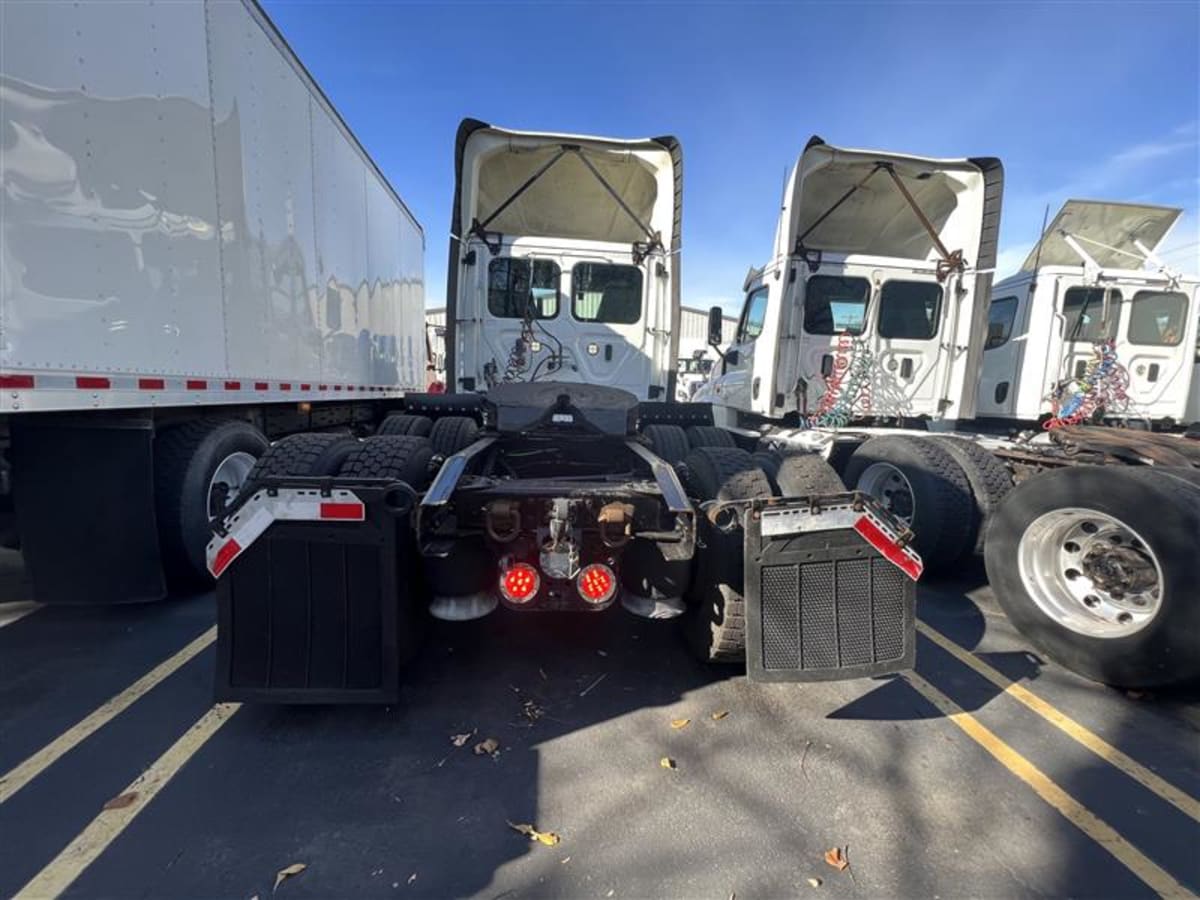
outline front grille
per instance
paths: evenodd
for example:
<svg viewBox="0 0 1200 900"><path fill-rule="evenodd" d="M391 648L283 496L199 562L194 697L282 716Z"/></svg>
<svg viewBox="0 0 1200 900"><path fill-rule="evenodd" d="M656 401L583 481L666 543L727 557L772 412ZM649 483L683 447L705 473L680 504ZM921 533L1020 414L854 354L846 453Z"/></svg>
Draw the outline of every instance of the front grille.
<svg viewBox="0 0 1200 900"><path fill-rule="evenodd" d="M903 659L906 652L905 575L883 558L857 558L790 564L766 565L761 568L762 669L814 671L890 663Z"/></svg>

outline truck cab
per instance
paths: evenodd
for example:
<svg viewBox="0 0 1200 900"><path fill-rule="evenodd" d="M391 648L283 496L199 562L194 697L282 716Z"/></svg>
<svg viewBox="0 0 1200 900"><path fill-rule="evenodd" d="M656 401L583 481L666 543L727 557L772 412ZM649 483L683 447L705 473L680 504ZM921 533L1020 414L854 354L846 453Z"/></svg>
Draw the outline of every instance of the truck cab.
<svg viewBox="0 0 1200 900"><path fill-rule="evenodd" d="M459 128L456 147L458 183L456 187L447 285L447 375L451 392L486 392L502 383L552 381L585 383L625 389L643 400L668 400L674 392L679 306L678 251L681 208L681 151L674 138L628 140L504 130L468 119Z"/></svg>
<svg viewBox="0 0 1200 900"><path fill-rule="evenodd" d="M970 419L982 348L969 339L982 326L995 256L1003 170L997 159L938 159L864 150L838 149L812 138L796 164L787 185L770 261L749 273L744 284L745 301L734 338L708 388L698 398L712 401L726 424L748 426L760 421L837 419L839 423L884 419Z"/></svg>
<svg viewBox="0 0 1200 900"><path fill-rule="evenodd" d="M993 288L977 410L980 418L1028 423L1039 419L1086 414L1116 421L1142 421L1158 428L1200 421L1200 349L1197 344L1197 279L1172 273L1154 256L1182 212L1175 208L1071 199L1063 206L1018 273Z"/></svg>

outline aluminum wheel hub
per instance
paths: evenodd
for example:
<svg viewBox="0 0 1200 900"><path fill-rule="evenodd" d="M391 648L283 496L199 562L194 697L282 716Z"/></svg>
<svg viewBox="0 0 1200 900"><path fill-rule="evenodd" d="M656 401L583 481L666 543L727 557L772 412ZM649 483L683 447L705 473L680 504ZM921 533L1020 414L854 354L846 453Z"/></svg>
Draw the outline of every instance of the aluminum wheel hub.
<svg viewBox="0 0 1200 900"><path fill-rule="evenodd" d="M1095 638L1117 638L1133 634L1150 624L1161 607L1163 587L1162 567L1150 547L1137 532L1116 517L1083 508L1066 508L1047 512L1033 521L1019 540L1017 553L1019 570L1026 592L1044 613L1068 629Z"/></svg>
<svg viewBox="0 0 1200 900"><path fill-rule="evenodd" d="M878 462L868 466L859 477L856 489L868 494L877 500L890 512L906 524L911 526L915 510L915 501L913 489L907 478L899 468L888 463Z"/></svg>
<svg viewBox="0 0 1200 900"><path fill-rule="evenodd" d="M246 478L257 460L251 453L239 451L229 455L219 463L210 481L207 498L207 506L210 518L216 518L222 515L244 486Z"/></svg>

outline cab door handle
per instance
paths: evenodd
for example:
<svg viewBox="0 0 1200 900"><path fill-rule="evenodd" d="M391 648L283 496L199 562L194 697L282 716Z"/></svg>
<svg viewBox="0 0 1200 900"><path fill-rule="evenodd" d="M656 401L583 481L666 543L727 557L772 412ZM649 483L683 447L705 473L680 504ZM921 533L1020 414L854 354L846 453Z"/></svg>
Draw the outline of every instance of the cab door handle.
<svg viewBox="0 0 1200 900"><path fill-rule="evenodd" d="M821 359L821 363L820 370L823 377L827 378L833 373L833 356L830 354L824 354Z"/></svg>
<svg viewBox="0 0 1200 900"><path fill-rule="evenodd" d="M905 379L912 377L913 367L913 363L912 358L905 358L901 361L900 370L900 376Z"/></svg>

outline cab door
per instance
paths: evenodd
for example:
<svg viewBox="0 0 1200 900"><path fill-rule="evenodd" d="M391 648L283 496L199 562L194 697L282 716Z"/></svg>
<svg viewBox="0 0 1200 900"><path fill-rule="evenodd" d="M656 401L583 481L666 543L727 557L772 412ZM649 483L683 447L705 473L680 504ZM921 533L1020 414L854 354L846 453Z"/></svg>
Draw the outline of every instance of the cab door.
<svg viewBox="0 0 1200 900"><path fill-rule="evenodd" d="M1191 331L1195 318L1189 310L1189 297L1184 291L1149 286L1133 291L1127 302L1121 334L1123 339L1118 348L1118 357L1129 372L1130 415L1157 419L1169 417L1179 421L1185 414L1192 373L1195 336Z"/></svg>
<svg viewBox="0 0 1200 900"><path fill-rule="evenodd" d="M609 259L570 259L569 284L569 307L560 338L569 348L578 379L589 384L606 385L626 389L642 399L664 399L647 397L655 362L651 357L655 348L648 343L649 291L663 289L658 278L648 281L646 267Z"/></svg>
<svg viewBox="0 0 1200 900"><path fill-rule="evenodd" d="M748 289L733 342L725 352L724 360L720 363L722 373L713 379L712 392L717 403L740 410L752 410L763 394L762 375L755 377L755 365L759 339L763 335L767 317L770 289L768 283L760 283ZM764 388L769 392L771 388L769 384Z"/></svg>
<svg viewBox="0 0 1200 900"><path fill-rule="evenodd" d="M1028 303L1029 286L1022 286L1016 290L991 299L988 312L988 328L985 341L977 404L977 414L982 417L1007 417L1015 412L1019 382L1020 342L1014 339L1014 332L1020 311Z"/></svg>
<svg viewBox="0 0 1200 900"><path fill-rule="evenodd" d="M1083 377L1089 363L1095 358L1095 348L1097 343L1116 339L1124 300L1122 292L1118 289L1110 287L1075 285L1062 290L1059 311L1062 317L1062 341L1059 359L1058 383L1066 382Z"/></svg>
<svg viewBox="0 0 1200 900"><path fill-rule="evenodd" d="M838 265L822 267L814 274L801 267L803 281L796 293L799 315L798 386L800 415L816 414L835 372L840 372L842 360L848 363L853 354L854 342L864 336L872 290L869 270Z"/></svg>

